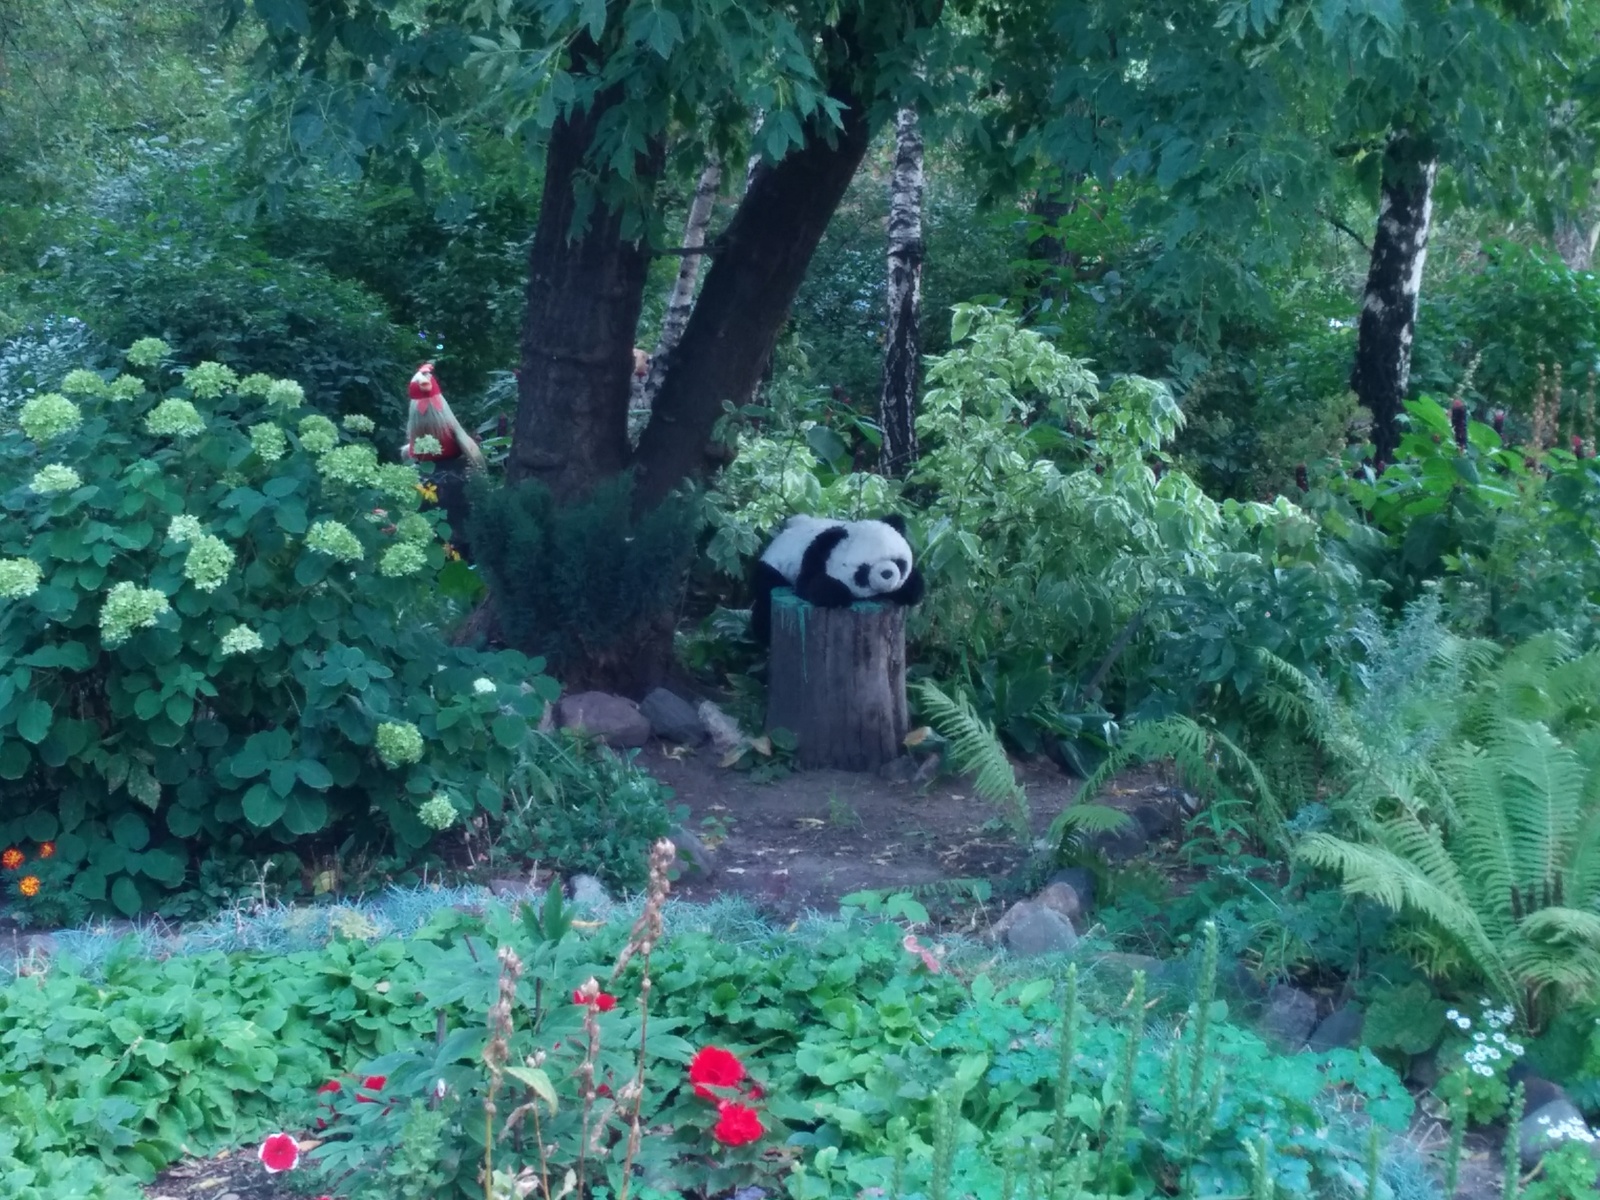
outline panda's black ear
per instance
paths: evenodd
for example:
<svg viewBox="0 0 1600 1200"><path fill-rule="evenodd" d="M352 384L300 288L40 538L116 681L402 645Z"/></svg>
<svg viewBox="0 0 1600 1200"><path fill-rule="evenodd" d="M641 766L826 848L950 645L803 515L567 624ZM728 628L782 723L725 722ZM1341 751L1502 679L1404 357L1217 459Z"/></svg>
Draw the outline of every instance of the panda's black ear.
<svg viewBox="0 0 1600 1200"><path fill-rule="evenodd" d="M906 535L907 527L906 522L903 516L896 513L892 513L882 518L882 523L890 527L903 537Z"/></svg>

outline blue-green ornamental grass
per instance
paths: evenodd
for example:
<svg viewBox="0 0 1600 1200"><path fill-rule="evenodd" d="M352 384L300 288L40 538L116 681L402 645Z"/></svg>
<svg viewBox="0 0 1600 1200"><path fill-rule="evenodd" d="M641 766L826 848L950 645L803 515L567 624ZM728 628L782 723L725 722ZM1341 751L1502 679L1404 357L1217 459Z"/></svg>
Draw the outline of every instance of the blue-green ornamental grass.
<svg viewBox="0 0 1600 1200"><path fill-rule="evenodd" d="M402 863L420 853L436 833L418 815L431 795L448 794L460 814L498 812L524 740L557 688L534 659L451 647L440 630L448 623L444 528L437 513L421 513L416 469L400 463L377 464L377 451L324 416L292 413L306 398L293 380L238 379L218 363L178 370L163 343L149 338L128 351L125 372L62 372L75 401L53 391L34 397L0 438L0 795L0 847L56 844L36 898L17 892L18 872L0 878L0 901L47 920L102 909L130 914L159 909L196 884L202 858L219 854L263 858L289 847L368 847ZM479 678L517 685L485 695L473 689ZM361 519L377 507L389 514L380 524Z"/></svg>

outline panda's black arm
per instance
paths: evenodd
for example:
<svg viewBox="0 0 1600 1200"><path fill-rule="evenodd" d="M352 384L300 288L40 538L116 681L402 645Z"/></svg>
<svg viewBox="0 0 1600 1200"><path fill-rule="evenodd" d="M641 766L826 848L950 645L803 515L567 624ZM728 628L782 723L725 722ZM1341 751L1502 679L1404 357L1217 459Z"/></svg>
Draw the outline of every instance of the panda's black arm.
<svg viewBox="0 0 1600 1200"><path fill-rule="evenodd" d="M924 596L925 590L925 579L917 568L913 567L905 582L894 592L889 594L889 598L899 604L908 606L920 603Z"/></svg>
<svg viewBox="0 0 1600 1200"><path fill-rule="evenodd" d="M848 530L843 526L832 526L820 532L808 546L802 558L794 590L800 599L819 607L841 607L850 605L855 598L844 584L828 575L827 570L828 561L835 548L848 537Z"/></svg>

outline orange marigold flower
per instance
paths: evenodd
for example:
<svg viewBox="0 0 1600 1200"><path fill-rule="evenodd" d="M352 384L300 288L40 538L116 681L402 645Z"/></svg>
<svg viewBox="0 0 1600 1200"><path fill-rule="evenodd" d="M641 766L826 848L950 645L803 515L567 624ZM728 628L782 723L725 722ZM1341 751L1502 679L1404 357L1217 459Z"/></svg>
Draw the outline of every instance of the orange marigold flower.
<svg viewBox="0 0 1600 1200"><path fill-rule="evenodd" d="M25 861L25 856L20 850L13 847L5 850L0 856L0 867L9 870L14 870L20 867Z"/></svg>
<svg viewBox="0 0 1600 1200"><path fill-rule="evenodd" d="M23 878L19 884L19 889L22 895L30 898L36 896L41 888L41 882L37 876L30 875Z"/></svg>
<svg viewBox="0 0 1600 1200"><path fill-rule="evenodd" d="M38 850L39 857L42 859L47 859L53 856L56 852L56 848L53 841L45 841L39 845Z"/></svg>

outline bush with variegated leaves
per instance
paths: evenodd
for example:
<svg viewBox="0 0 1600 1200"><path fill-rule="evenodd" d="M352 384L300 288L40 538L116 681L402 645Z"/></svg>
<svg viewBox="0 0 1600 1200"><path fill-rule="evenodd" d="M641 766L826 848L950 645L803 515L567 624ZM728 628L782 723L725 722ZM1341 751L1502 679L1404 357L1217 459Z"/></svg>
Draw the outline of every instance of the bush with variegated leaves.
<svg viewBox="0 0 1600 1200"><path fill-rule="evenodd" d="M358 422L339 427L302 407L303 390L291 381L238 376L219 363L174 368L162 342L146 338L129 350L123 372L76 370L16 408L0 436L0 827L0 846L54 845L45 888L130 913L158 907L212 848L265 856L306 838L325 847L344 839L414 852L445 826L443 803L464 819L480 808L498 810L514 757L555 686L536 660L451 647L439 633L440 598L471 580L466 567L449 554L438 512L422 512L416 469L379 460Z"/></svg>

